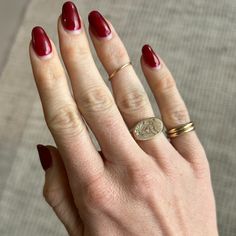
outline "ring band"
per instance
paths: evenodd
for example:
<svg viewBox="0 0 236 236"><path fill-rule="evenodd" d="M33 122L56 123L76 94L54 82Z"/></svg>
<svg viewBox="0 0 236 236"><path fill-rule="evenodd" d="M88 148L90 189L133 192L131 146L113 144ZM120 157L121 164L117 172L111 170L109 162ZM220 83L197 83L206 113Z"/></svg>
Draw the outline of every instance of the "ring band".
<svg viewBox="0 0 236 236"><path fill-rule="evenodd" d="M149 140L153 138L162 132L164 128L163 122L158 118L156 117L152 117L141 120L130 130L135 140Z"/></svg>
<svg viewBox="0 0 236 236"><path fill-rule="evenodd" d="M133 65L131 64L133 63L129 62L125 64L120 67L113 72L109 75L109 80L110 80L121 70L127 67L128 66Z"/></svg>
<svg viewBox="0 0 236 236"><path fill-rule="evenodd" d="M185 133L187 133L191 131L195 130L195 127L193 122L191 121L187 123L171 129L166 131L167 137L170 138L174 138Z"/></svg>

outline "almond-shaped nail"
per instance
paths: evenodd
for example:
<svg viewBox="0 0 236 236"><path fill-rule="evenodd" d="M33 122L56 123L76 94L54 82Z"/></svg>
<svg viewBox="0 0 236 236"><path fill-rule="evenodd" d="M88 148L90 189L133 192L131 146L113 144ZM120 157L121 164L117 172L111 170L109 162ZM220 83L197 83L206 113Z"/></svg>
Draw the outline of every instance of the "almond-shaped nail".
<svg viewBox="0 0 236 236"><path fill-rule="evenodd" d="M142 49L142 52L143 58L146 64L150 66L151 68L155 68L159 69L161 64L160 60L153 50L150 45L144 45Z"/></svg>
<svg viewBox="0 0 236 236"><path fill-rule="evenodd" d="M62 8L62 15L61 20L62 18L62 23L65 29L71 31L75 31L81 29L81 23L79 15L76 7L74 3L69 1L65 3L64 4Z"/></svg>
<svg viewBox="0 0 236 236"><path fill-rule="evenodd" d="M111 35L111 30L108 24L102 15L97 11L91 11L88 17L89 22L90 26L90 27L93 33L97 36L103 38L107 37Z"/></svg>
<svg viewBox="0 0 236 236"><path fill-rule="evenodd" d="M36 26L38 27L34 27L32 31L32 43L34 50L38 56L45 56L49 55L52 51L52 48L51 43L46 33L42 27Z"/></svg>
<svg viewBox="0 0 236 236"><path fill-rule="evenodd" d="M37 148L39 156L40 161L42 166L45 171L51 167L52 165L52 159L51 154L49 150L46 146L42 145L37 145Z"/></svg>

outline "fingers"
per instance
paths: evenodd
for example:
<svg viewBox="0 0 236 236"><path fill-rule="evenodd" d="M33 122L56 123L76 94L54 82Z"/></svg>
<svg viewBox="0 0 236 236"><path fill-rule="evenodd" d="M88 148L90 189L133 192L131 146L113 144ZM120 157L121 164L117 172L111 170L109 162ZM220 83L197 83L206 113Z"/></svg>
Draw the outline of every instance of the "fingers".
<svg viewBox="0 0 236 236"><path fill-rule="evenodd" d="M186 123L190 121L189 113L183 100L180 95L176 85L175 81L172 76L168 69L162 60L153 51L150 46L146 45L142 49L142 57L141 62L143 71L145 75L153 93L155 97L159 107L163 121L167 129L170 129ZM179 152L183 156L193 162L198 161L199 156L206 156L204 155L199 155L205 152L204 151L196 134L195 131L193 131L179 136L170 140L173 145Z"/></svg>
<svg viewBox="0 0 236 236"><path fill-rule="evenodd" d="M88 42L83 24L74 4L70 2L64 4L62 11L62 15L59 19L58 24L58 29L61 53L70 78L75 99L78 107L81 113L96 137L105 156L115 162L123 161L125 155L121 153L126 153L130 151L130 149L137 149L138 147L133 140L114 101L113 97L100 75L95 64L91 54ZM104 41L108 41L110 32L107 28L104 32L100 32ZM77 27L68 27L70 24L79 26ZM129 159L126 154L125 161Z"/></svg>
<svg viewBox="0 0 236 236"><path fill-rule="evenodd" d="M139 121L146 118L153 117L154 113L147 95L145 91L132 66L128 66L116 73L111 80L112 87L115 100L118 107L129 129L130 129ZM99 58L109 76L110 75L119 68L130 61L128 54L123 44L112 25L104 19L102 15L98 11L94 11L89 14L90 31L90 35ZM165 150L173 148L172 146L166 138L163 133L154 139L143 142L144 141L137 141L144 151L151 155L158 153L159 154ZM109 30L109 40L105 40L99 35L102 30L102 25L106 25ZM99 21L100 27L96 28Z"/></svg>
<svg viewBox="0 0 236 236"><path fill-rule="evenodd" d="M30 56L34 75L44 111L46 121L51 132L63 157L64 164L68 172L70 183L73 182L74 177L78 177L79 181L87 183L89 181L91 181L103 172L103 162L93 145L91 141L85 125L82 120L75 103L70 93L65 75L54 45L48 38L46 34L42 28L37 27L32 30L32 42L30 46ZM75 183L77 188L78 183Z"/></svg>
<svg viewBox="0 0 236 236"><path fill-rule="evenodd" d="M45 181L44 188L43 192L45 199L52 208L57 216L65 226L70 236L71 235L82 235L83 226L72 196L72 194L70 190L68 181L64 166L60 156L56 148L52 147L47 147L42 145L38 145L37 147L39 154L40 159L42 166L45 171Z"/></svg>

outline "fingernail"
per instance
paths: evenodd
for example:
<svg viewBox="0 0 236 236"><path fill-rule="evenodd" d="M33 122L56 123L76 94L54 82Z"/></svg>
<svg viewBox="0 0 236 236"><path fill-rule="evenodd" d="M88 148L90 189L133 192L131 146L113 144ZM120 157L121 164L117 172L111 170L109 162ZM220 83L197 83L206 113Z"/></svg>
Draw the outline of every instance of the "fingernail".
<svg viewBox="0 0 236 236"><path fill-rule="evenodd" d="M51 167L52 165L52 158L49 150L46 146L42 145L37 145L37 149L39 154L40 161L42 166L45 171Z"/></svg>
<svg viewBox="0 0 236 236"><path fill-rule="evenodd" d="M52 47L49 39L47 35L42 27L36 26L38 27L33 28L32 33L32 44L35 51L38 56L44 56L49 55L52 51Z"/></svg>
<svg viewBox="0 0 236 236"><path fill-rule="evenodd" d="M108 24L102 15L97 11L93 11L89 14L88 18L91 29L93 33L99 37L105 38L111 35L111 30Z"/></svg>
<svg viewBox="0 0 236 236"><path fill-rule="evenodd" d="M69 1L65 3L64 4L62 8L62 23L65 29L71 31L75 31L80 29L81 27L81 23L79 15L76 7L74 3Z"/></svg>
<svg viewBox="0 0 236 236"><path fill-rule="evenodd" d="M144 45L142 49L142 52L143 58L146 64L153 68L155 68L159 69L161 65L160 59L158 57L153 50L150 45Z"/></svg>

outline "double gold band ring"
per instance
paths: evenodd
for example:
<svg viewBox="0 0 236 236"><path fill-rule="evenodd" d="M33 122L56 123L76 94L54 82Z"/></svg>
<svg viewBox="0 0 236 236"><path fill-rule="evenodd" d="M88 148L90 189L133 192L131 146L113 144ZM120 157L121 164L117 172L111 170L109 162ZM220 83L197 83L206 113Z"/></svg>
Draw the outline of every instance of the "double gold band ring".
<svg viewBox="0 0 236 236"><path fill-rule="evenodd" d="M133 64L130 62L127 63L121 66L109 75L109 80L110 80L121 70L127 67L128 66L132 65Z"/></svg>
<svg viewBox="0 0 236 236"><path fill-rule="evenodd" d="M153 138L162 132L164 128L164 126L160 118L155 117L151 117L142 120L137 123L130 131L135 139L136 140L142 140L142 141L151 139ZM167 137L168 138L174 138L188 132L195 130L194 123L191 121L187 123L171 129L166 131Z"/></svg>
<svg viewBox="0 0 236 236"><path fill-rule="evenodd" d="M174 138L185 133L195 130L195 127L193 122L191 121L187 123L171 129L166 131L167 137L170 138Z"/></svg>

